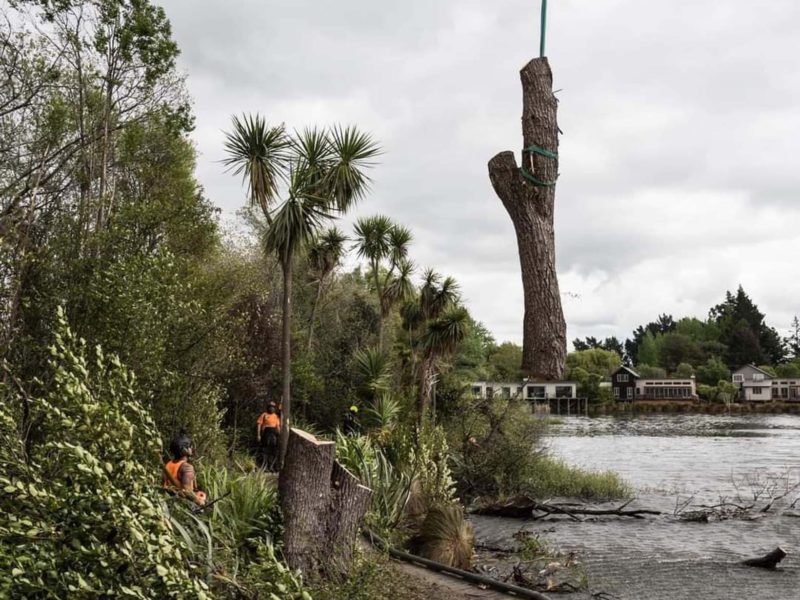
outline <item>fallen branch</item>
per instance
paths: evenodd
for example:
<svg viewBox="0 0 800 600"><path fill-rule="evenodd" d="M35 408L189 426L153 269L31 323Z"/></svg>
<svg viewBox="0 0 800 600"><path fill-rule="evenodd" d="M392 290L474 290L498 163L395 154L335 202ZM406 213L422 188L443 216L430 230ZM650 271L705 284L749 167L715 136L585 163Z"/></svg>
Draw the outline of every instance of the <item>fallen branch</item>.
<svg viewBox="0 0 800 600"><path fill-rule="evenodd" d="M495 503L477 507L472 512L476 514L483 515L517 518L530 518L537 520L552 515L564 515L576 521L582 521L578 515L595 516L613 516L637 518L642 519L646 515L661 515L662 511L643 509L626 509L633 499L629 500L617 508L603 509L569 505L566 509L565 505L542 503L527 497L519 496L502 503ZM539 515L535 513L544 513Z"/></svg>
<svg viewBox="0 0 800 600"><path fill-rule="evenodd" d="M775 569L778 563L782 561L786 556L787 554L782 548L778 547L776 549L761 557L746 560L741 563L747 566L769 569Z"/></svg>

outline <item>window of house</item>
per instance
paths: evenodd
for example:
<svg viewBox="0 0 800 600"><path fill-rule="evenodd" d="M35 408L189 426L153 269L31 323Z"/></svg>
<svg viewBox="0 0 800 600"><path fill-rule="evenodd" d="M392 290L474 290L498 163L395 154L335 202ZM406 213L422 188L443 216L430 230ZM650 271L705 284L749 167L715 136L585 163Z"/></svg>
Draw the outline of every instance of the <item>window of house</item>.
<svg viewBox="0 0 800 600"><path fill-rule="evenodd" d="M764 379L764 375L760 373L756 373L754 374L753 375L753 381L763 381Z"/></svg>
<svg viewBox="0 0 800 600"><path fill-rule="evenodd" d="M633 388L629 387L627 389L627 397L629 400L633 398Z"/></svg>
<svg viewBox="0 0 800 600"><path fill-rule="evenodd" d="M618 374L617 377L617 381L620 382L628 382L629 378L628 374Z"/></svg>
<svg viewBox="0 0 800 600"><path fill-rule="evenodd" d="M511 397L511 388L509 387L503 387L502 390L503 398L508 399Z"/></svg>
<svg viewBox="0 0 800 600"><path fill-rule="evenodd" d="M613 393L615 398L619 398L620 396L620 388L616 386L614 387L613 388Z"/></svg>
<svg viewBox="0 0 800 600"><path fill-rule="evenodd" d="M752 390L752 394L755 395L761 395L762 393L763 388L759 387L753 387Z"/></svg>
<svg viewBox="0 0 800 600"><path fill-rule="evenodd" d="M573 397L572 386L555 386L555 394L557 398L569 398Z"/></svg>
<svg viewBox="0 0 800 600"><path fill-rule="evenodd" d="M493 398L494 396L494 388L490 386L487 386L486 389L486 397L489 398Z"/></svg>
<svg viewBox="0 0 800 600"><path fill-rule="evenodd" d="M529 386L528 391L528 398L546 398L546 390L545 386Z"/></svg>
<svg viewBox="0 0 800 600"><path fill-rule="evenodd" d="M742 374L734 374L733 376L733 380L734 382L738 382L740 383L744 381L744 375Z"/></svg>

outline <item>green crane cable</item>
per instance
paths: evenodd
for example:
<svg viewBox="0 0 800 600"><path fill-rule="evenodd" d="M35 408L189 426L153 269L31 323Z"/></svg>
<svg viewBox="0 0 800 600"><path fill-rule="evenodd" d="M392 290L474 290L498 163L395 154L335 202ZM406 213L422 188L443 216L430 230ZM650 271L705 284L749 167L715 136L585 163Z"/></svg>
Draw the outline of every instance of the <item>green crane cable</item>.
<svg viewBox="0 0 800 600"><path fill-rule="evenodd" d="M557 153L535 145L531 145L523 149L523 164L520 169L521 174L534 185L542 187L550 187L555 185L559 174L556 174L556 178L552 181L544 181L539 179L526 169L524 163L524 154L534 154L557 161L559 157ZM545 57L546 25L547 0L541 0L540 42L540 59Z"/></svg>
<svg viewBox="0 0 800 600"><path fill-rule="evenodd" d="M545 54L546 25L547 0L542 0L541 5L540 37L540 58L544 58Z"/></svg>

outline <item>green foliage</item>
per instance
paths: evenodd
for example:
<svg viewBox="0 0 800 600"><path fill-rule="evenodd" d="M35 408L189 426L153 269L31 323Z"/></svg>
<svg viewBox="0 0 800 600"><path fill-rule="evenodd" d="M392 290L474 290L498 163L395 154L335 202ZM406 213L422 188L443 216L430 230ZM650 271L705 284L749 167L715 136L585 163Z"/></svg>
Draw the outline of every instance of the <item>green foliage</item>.
<svg viewBox="0 0 800 600"><path fill-rule="evenodd" d="M621 358L616 352L605 350L601 348L592 348L573 352L568 354L566 360L566 379L577 382L579 386L579 394L594 402L606 401L610 398L600 385L602 381L607 380L610 376L621 364Z"/></svg>
<svg viewBox="0 0 800 600"><path fill-rule="evenodd" d="M373 493L369 510L366 519L369 524L381 533L394 529L402 519L410 492L413 474L408 464L404 469L391 463L381 448L373 443L366 436L346 436L337 430L336 443L337 461L359 478L362 484L372 489Z"/></svg>
<svg viewBox="0 0 800 600"><path fill-rule="evenodd" d="M450 467L451 453L447 439L447 434L443 427L426 423L418 433L417 445L407 448L407 461L413 464L417 484L415 501L417 506L426 510L431 507L451 504L456 500L455 493L456 486Z"/></svg>
<svg viewBox="0 0 800 600"><path fill-rule="evenodd" d="M216 465L204 467L198 477L200 488L207 492L210 501L218 501L205 514L212 530L216 546L233 554L239 563L246 558L245 553L254 540L261 539L266 542L271 542L272 535L279 530L278 500L275 478L261 471L238 472L228 467Z"/></svg>
<svg viewBox="0 0 800 600"><path fill-rule="evenodd" d="M156 483L160 469L160 443L158 433L146 410L135 400L135 380L116 358L107 358L98 347L92 353L70 331L61 312L50 365L53 388L42 398L6 392L0 407L0 454L1 474L0 546L14 551L0 553L0 594L5 597L30 598L88 596L208 598L207 587L193 572L183 548L171 531L160 507L164 499ZM35 438L27 441L21 437L20 405L28 411L27 420L36 423Z"/></svg>
<svg viewBox="0 0 800 600"><path fill-rule="evenodd" d="M611 471L590 471L572 466L560 459L547 456L540 456L535 462L527 480L522 485L524 492L535 497L547 497L558 496L579 498L595 500L608 500L627 497L633 495L633 489L615 473Z"/></svg>
<svg viewBox="0 0 800 600"><path fill-rule="evenodd" d="M524 401L496 397L491 399L464 398L460 416L452 420L449 425L454 458L454 473L459 494L464 498L490 497L494 498L525 494L543 497L558 495L598 499L620 498L630 494L630 489L616 474L609 472L591 472L569 466L562 461L547 456L541 449L541 440L547 424L531 413L530 408Z"/></svg>
<svg viewBox="0 0 800 600"><path fill-rule="evenodd" d="M524 486L533 469L545 424L533 415L527 403L519 400L496 397L489 399L472 398L466 395L461 400L460 410L455 413L447 425L453 456L453 472L459 496L463 498L474 498L480 496L498 496L514 494Z"/></svg>
<svg viewBox="0 0 800 600"><path fill-rule="evenodd" d="M648 331L639 342L638 347L638 351L636 357L636 366L646 364L653 365L657 365L659 361L659 348L656 337L652 332Z"/></svg>
<svg viewBox="0 0 800 600"><path fill-rule="evenodd" d="M730 371L723 361L717 357L711 357L702 365L698 366L696 373L697 381L708 386L714 386L719 380L730 380L731 375Z"/></svg>
<svg viewBox="0 0 800 600"><path fill-rule="evenodd" d="M255 557L248 564L242 575L242 579L248 583L249 591L255 592L254 597L272 600L312 600L312 596L304 587L300 573L291 570L277 558L273 545L263 540L258 540L255 544ZM243 590L231 580L227 580L240 592Z"/></svg>
<svg viewBox="0 0 800 600"><path fill-rule="evenodd" d="M355 372L359 380L359 390L365 399L372 400L382 393L389 391L391 380L391 362L388 354L378 347L369 347L356 352L353 357L353 364Z"/></svg>
<svg viewBox="0 0 800 600"><path fill-rule="evenodd" d="M710 316L716 323L720 331L720 340L727 348L725 359L728 365L735 368L743 365L765 363L774 364L781 363L786 354L786 350L777 332L766 324L764 315L753 302L740 285L735 295L727 291L725 300L710 310Z"/></svg>
<svg viewBox="0 0 800 600"><path fill-rule="evenodd" d="M492 372L490 380L497 381L517 381L522 379L522 373L521 369L522 361L522 348L517 344L509 342L505 342L491 349L488 358L488 362Z"/></svg>
<svg viewBox="0 0 800 600"><path fill-rule="evenodd" d="M644 378L664 378L668 375L665 368L658 366L654 366L647 364L639 364L636 369L640 376Z"/></svg>
<svg viewBox="0 0 800 600"><path fill-rule="evenodd" d="M800 358L797 358L789 362L775 366L775 369L777 376L783 378L800 378Z"/></svg>

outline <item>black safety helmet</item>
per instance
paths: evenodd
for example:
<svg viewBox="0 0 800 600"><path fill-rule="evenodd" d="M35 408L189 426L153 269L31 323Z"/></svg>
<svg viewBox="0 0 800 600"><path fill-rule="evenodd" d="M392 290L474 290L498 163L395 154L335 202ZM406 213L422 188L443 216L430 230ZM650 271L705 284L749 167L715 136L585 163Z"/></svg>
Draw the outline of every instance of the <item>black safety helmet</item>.
<svg viewBox="0 0 800 600"><path fill-rule="evenodd" d="M182 432L172 440L170 447L170 451L176 461L189 454L189 451L193 446L192 440L186 434Z"/></svg>

